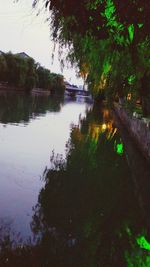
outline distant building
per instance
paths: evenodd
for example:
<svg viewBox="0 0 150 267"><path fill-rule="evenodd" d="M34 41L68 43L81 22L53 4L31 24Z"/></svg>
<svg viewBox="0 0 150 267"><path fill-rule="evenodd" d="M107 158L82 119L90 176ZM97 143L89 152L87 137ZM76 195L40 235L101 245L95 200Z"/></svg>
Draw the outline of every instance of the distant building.
<svg viewBox="0 0 150 267"><path fill-rule="evenodd" d="M28 58L32 58L24 52L20 52L20 53L15 54L23 58L27 59Z"/></svg>
<svg viewBox="0 0 150 267"><path fill-rule="evenodd" d="M79 88L75 85L68 83L70 82L65 81L64 82L66 89L78 90Z"/></svg>

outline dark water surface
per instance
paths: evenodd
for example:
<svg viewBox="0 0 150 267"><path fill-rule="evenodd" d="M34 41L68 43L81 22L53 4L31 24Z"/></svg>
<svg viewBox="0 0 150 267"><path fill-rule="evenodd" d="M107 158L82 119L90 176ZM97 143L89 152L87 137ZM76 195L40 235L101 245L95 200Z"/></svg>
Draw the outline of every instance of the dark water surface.
<svg viewBox="0 0 150 267"><path fill-rule="evenodd" d="M119 122L105 106L93 107L86 103L64 102L60 99L52 99L44 97L5 94L0 96L0 236L0 266L34 266L97 267L119 267L150 266L150 169L148 164L138 151L125 130L121 126Z"/></svg>
<svg viewBox="0 0 150 267"><path fill-rule="evenodd" d="M81 113L84 116L87 104L73 103L62 103L61 99L56 99L52 100L47 97L41 97L10 94L0 95L0 178L0 221L10 226L26 238L30 232L30 223L32 216L32 208L36 203L38 199L38 195L43 185L41 178L46 167L50 167L50 156L53 149L57 153L65 154L65 146L70 134L71 124L73 123L77 124Z"/></svg>

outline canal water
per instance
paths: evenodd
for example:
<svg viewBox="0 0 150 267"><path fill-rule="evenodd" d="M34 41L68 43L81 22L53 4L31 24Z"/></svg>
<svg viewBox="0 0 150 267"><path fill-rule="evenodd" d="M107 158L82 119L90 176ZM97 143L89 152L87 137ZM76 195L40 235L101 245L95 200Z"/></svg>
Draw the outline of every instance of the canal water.
<svg viewBox="0 0 150 267"><path fill-rule="evenodd" d="M18 258L25 259L25 266L33 266L30 262L34 262L35 266L66 266L70 267L79 266L100 266L105 267L110 266L150 266L150 248L150 167L146 161L141 155L127 133L113 113L105 105L95 106L83 101L72 101L41 96L33 96L10 93L0 95L0 248L3 256L0 260L4 265L8 266L13 253L14 266L18 266ZM21 251L14 252L17 246ZM7 250L3 253L4 246Z"/></svg>

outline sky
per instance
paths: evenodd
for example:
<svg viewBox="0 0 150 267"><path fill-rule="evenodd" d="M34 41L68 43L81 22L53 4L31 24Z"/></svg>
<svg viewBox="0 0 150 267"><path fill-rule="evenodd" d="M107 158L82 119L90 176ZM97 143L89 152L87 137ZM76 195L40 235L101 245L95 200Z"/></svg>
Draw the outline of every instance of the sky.
<svg viewBox="0 0 150 267"><path fill-rule="evenodd" d="M13 0L0 0L0 50L5 52L11 51L13 53L23 52L23 51L33 58L43 66L51 70L51 72L59 73L63 74L67 81L73 84L82 85L83 83L82 79L77 78L75 69L71 67L67 68L67 62L65 67L62 72L59 61L58 50L57 45L53 62L52 61L52 55L54 44L50 37L50 28L46 19L49 15L48 11L44 9L37 15L38 9L32 9L32 0L21 0L17 1Z"/></svg>

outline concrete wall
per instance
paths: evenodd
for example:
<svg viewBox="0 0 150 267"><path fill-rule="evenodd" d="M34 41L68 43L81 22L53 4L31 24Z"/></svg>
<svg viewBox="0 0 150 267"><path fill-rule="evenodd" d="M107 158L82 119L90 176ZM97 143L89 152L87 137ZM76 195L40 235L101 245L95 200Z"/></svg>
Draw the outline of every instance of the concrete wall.
<svg viewBox="0 0 150 267"><path fill-rule="evenodd" d="M142 153L143 153L150 163L150 119L143 118L139 116L137 116L139 115L135 113L134 112L132 116L128 114L128 113L121 105L117 104L115 104L114 108L115 112L129 132L130 135L134 140L137 144Z"/></svg>

